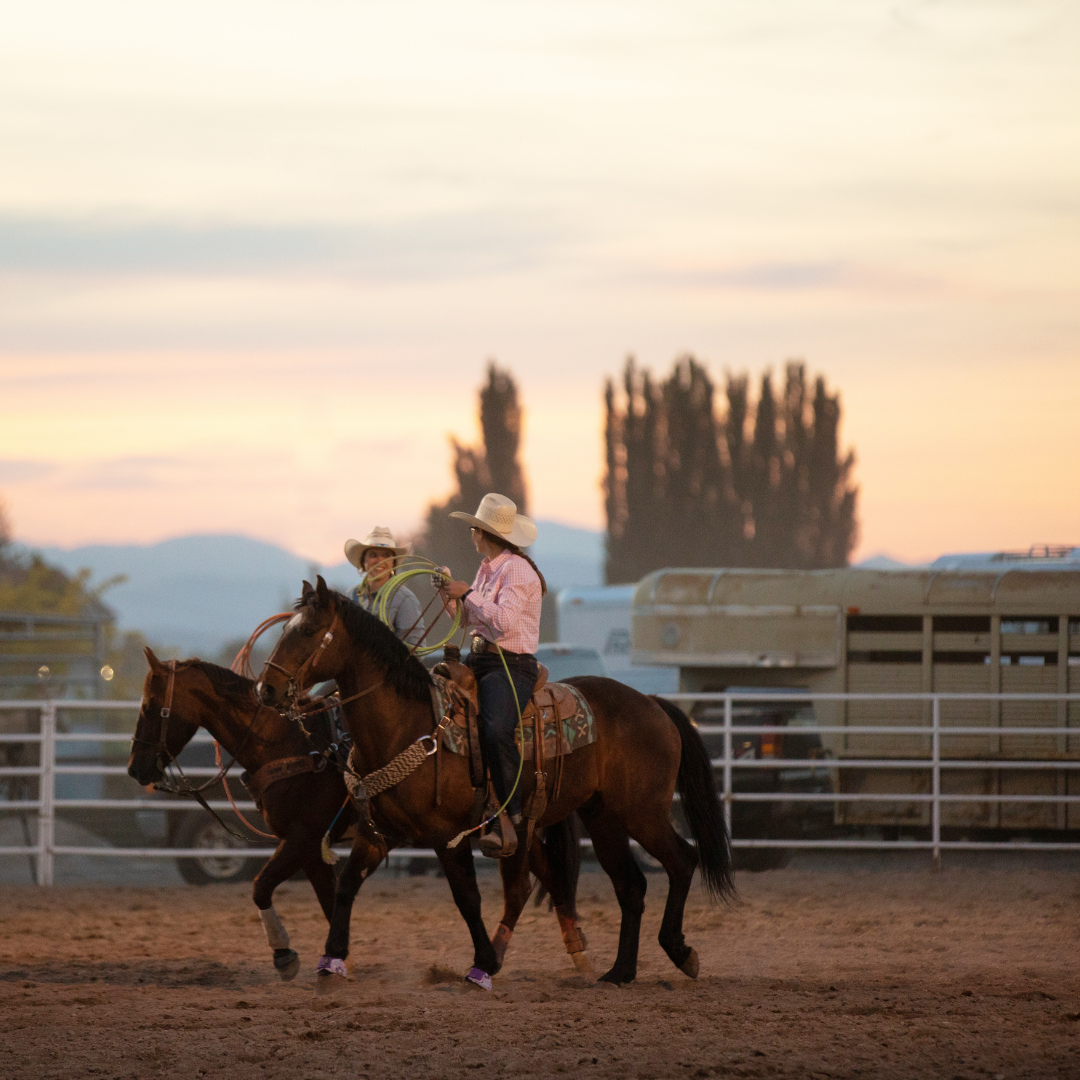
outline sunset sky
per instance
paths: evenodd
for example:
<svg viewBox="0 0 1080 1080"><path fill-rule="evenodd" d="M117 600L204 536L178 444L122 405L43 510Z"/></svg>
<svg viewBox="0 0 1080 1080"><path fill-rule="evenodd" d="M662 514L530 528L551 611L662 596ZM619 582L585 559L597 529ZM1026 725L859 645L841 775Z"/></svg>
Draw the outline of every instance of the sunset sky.
<svg viewBox="0 0 1080 1080"><path fill-rule="evenodd" d="M526 3L336 0L38 1L0 6L0 492L18 539L33 544L144 542L197 532L243 532L336 563L344 540L379 522L408 533L450 485L448 435L476 439L476 392L491 357L517 376L526 410L524 454L534 516L602 529L602 382L632 354L659 374L689 350L722 382L726 370L760 372L798 356L843 395L843 441L857 452L863 556L883 551L911 561L949 552L1080 540L1080 7L1066 2L773 0Z"/></svg>

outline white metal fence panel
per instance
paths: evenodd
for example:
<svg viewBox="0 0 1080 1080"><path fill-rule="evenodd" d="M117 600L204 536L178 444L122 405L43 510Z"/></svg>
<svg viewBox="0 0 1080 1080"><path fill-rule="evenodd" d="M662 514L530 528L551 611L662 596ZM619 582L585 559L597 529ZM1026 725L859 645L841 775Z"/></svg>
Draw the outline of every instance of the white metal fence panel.
<svg viewBox="0 0 1080 1080"><path fill-rule="evenodd" d="M712 759L729 826L734 802L862 803L879 802L929 803L931 810L930 839L871 839L847 838L775 839L732 837L735 848L845 849L861 850L916 849L929 851L936 866L943 850L1080 851L1080 843L1065 841L979 841L942 839L941 805L952 803L1047 803L1063 806L1080 802L1080 794L942 793L942 770L1047 770L1064 773L1080 770L1080 760L1022 760L942 758L942 702L1080 702L1080 694L838 693L677 693L664 696L686 709L703 703L723 706L722 724L698 724L701 734L722 736L722 754ZM760 703L832 701L929 702L932 720L929 725L811 724L797 729L800 733L887 736L907 734L929 737L930 755L923 758L817 758L812 766L830 773L847 768L920 770L930 773L930 792L742 792L734 790L734 770L806 768L806 758L740 758L733 754L734 734L792 734L788 724L734 724L734 705ZM0 856L33 857L38 885L52 885L56 857L76 855L99 857L146 858L207 857L208 849L144 846L77 846L56 844L56 812L65 810L164 811L190 810L190 801L139 798L57 797L57 778L127 775L123 764L65 764L63 748L71 744L130 744L131 732L58 731L58 714L84 711L137 713L141 703L79 700L0 701L0 716L16 710L39 715L38 731L0 731L0 747L19 744L39 749L36 765L0 764L0 781L7 780L8 799L0 802L0 813L34 814L37 826L37 842L0 846ZM947 736L1062 735L1062 727L961 726L951 723L943 730ZM36 798L12 797L12 779L36 780ZM228 850L230 856L270 857L273 847L255 846ZM400 849L393 854L400 857L431 857L431 850ZM185 768L191 776L215 776L214 768ZM255 805L246 799L235 804L242 811L255 812ZM231 810L227 800L210 802L216 811ZM211 742L210 736L201 731L193 741Z"/></svg>

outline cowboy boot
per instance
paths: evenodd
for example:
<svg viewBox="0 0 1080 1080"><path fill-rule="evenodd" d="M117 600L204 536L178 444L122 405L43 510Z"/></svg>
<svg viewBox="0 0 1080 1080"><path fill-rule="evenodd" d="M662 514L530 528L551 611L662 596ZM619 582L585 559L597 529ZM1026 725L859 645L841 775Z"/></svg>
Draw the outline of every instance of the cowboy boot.
<svg viewBox="0 0 1080 1080"><path fill-rule="evenodd" d="M518 844L517 836L514 825L521 822L521 813L513 815L513 820L504 812L499 814L497 818L481 837L480 842L481 853L490 858L507 858L515 854Z"/></svg>

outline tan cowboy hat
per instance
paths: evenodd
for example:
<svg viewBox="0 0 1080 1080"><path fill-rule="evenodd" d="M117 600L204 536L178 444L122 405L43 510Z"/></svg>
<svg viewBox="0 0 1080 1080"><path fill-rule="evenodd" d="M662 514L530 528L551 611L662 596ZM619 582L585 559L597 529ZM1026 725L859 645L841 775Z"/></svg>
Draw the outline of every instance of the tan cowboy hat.
<svg viewBox="0 0 1080 1080"><path fill-rule="evenodd" d="M347 560L359 569L363 569L363 562L364 556L368 550L375 548L388 551L395 556L407 555L411 549L411 545L398 545L390 529L382 526L375 526L363 541L351 539L344 544L344 552Z"/></svg>
<svg viewBox="0 0 1080 1080"><path fill-rule="evenodd" d="M510 499L497 493L489 493L483 497L475 516L462 512L452 512L449 517L467 521L473 526L499 537L520 548L529 547L537 538L537 526L529 517L517 513L516 504Z"/></svg>

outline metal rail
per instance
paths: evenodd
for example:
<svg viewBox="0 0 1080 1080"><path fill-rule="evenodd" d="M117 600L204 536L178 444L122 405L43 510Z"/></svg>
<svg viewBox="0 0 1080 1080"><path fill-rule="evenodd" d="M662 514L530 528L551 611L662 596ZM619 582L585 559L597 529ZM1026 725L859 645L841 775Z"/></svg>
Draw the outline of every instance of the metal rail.
<svg viewBox="0 0 1080 1080"><path fill-rule="evenodd" d="M697 725L703 735L722 735L724 753L713 760L729 828L734 802L843 803L847 802L928 803L931 809L930 839L770 839L732 838L736 848L844 849L861 850L929 850L936 867L944 850L1080 851L1080 842L942 840L941 835L941 806L950 803L1018 803L1066 805L1080 803L1080 795L954 794L941 792L941 770L1006 769L1073 771L1080 769L1080 759L942 759L941 736L1080 736L1080 728L941 724L941 703L954 701L1039 702L1080 702L1080 694L899 693L762 693L677 693L664 696L686 707L705 702L723 706L723 723ZM38 827L37 843L0 847L0 856L33 857L38 885L52 885L56 857L72 855L147 858L219 857L217 849L57 845L55 835L58 810L165 811L190 810L192 804L183 800L64 798L56 797L56 777L126 775L125 765L64 764L57 751L68 744L129 744L130 733L58 732L58 712L138 712L140 702L69 700L0 700L0 713L21 709L39 714L38 731L0 733L0 745L23 744L38 747L39 764L0 767L0 777L35 777L38 782L38 798L0 801L0 812L35 813ZM924 737L930 742L928 757L787 759L737 757L732 753L735 734L797 733ZM832 775L845 768L918 770L930 772L930 793L740 792L733 791L734 771L762 769L806 769ZM816 701L930 702L930 725L804 725L734 724L734 704L780 702L793 706ZM272 847L221 848L220 857L269 857ZM435 857L430 849L398 849L393 855L408 858ZM184 770L190 776L215 776L215 768L195 767ZM212 736L200 731L191 742L212 743ZM210 802L217 811L230 809L227 800ZM240 810L256 812L253 802L237 802Z"/></svg>

